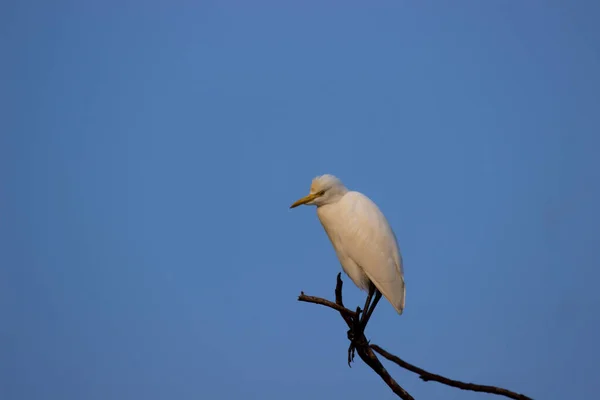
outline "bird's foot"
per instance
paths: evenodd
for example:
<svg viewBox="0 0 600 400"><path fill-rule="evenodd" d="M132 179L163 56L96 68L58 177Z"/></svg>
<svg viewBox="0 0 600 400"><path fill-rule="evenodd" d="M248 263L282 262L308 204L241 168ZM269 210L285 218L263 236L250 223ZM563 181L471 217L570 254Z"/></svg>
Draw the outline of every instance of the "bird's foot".
<svg viewBox="0 0 600 400"><path fill-rule="evenodd" d="M347 336L350 343L348 350L348 364L350 368L352 362L353 362L357 345L357 339L364 337L364 331L363 320L360 316L362 310L358 307L357 307L355 316L352 320L352 326L347 332Z"/></svg>
<svg viewBox="0 0 600 400"><path fill-rule="evenodd" d="M355 354L357 348L363 348L369 346L370 341L366 339L363 332L356 332L351 329L348 332L348 339L350 340L350 344L348 350L348 366L351 367L351 363L353 362Z"/></svg>
<svg viewBox="0 0 600 400"><path fill-rule="evenodd" d="M351 363L353 362L356 348L354 341L355 339L355 333L353 328L352 328L347 331L347 335L349 342L350 340L350 345L348 349L348 366L351 367Z"/></svg>
<svg viewBox="0 0 600 400"><path fill-rule="evenodd" d="M351 343L348 350L348 365L351 369L351 363L353 362L356 348L354 344L355 343Z"/></svg>

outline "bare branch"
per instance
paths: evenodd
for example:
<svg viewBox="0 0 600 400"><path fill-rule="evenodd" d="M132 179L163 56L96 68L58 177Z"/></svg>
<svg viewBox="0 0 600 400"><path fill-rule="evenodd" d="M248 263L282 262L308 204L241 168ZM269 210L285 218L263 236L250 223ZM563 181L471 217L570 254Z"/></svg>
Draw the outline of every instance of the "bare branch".
<svg viewBox="0 0 600 400"><path fill-rule="evenodd" d="M341 278L341 271L337 276L335 293L336 303L338 305L345 308L342 297L342 292L343 282ZM347 324L349 328L352 328L353 322L352 318L347 315L340 313L344 319Z"/></svg>
<svg viewBox="0 0 600 400"><path fill-rule="evenodd" d="M352 360L354 348L363 361L376 372L395 394L404 400L415 400L412 396L407 392L393 379L379 360L375 352L405 369L419 375L423 381L433 381L457 388L472 391L499 395L518 400L532 400L530 397L501 388L493 386L461 382L428 372L405 361L374 344L370 345L364 334L364 330L359 323L360 309L353 311L345 307L342 298L342 287L341 272L337 276L337 282L335 292L335 303L322 298L304 295L303 291L297 300L322 305L337 310L349 327L348 337L351 342L349 350L349 365Z"/></svg>
<svg viewBox="0 0 600 400"><path fill-rule="evenodd" d="M349 335L352 333L352 342L362 360L374 370L390 388L396 394L403 400L414 400L414 398L399 385L390 375L371 349L362 329L357 329L359 314L346 308L343 303L342 296L342 289L343 283L341 279L341 272L337 277L337 281L335 293L336 299L336 304L328 300L312 296L307 296L302 292L297 300L323 305L339 311L342 316L350 328Z"/></svg>
<svg viewBox="0 0 600 400"><path fill-rule="evenodd" d="M368 345L365 345L356 346L357 351L362 360L374 370L390 388L397 395L404 400L414 400L414 398L392 378L375 354Z"/></svg>
<svg viewBox="0 0 600 400"><path fill-rule="evenodd" d="M521 400L532 400L531 398L524 395L513 392L509 390L493 386L468 383L454 380L435 374L431 373L411 364L388 352L377 345L374 344L369 346L385 358L395 363L401 367L419 375L423 381L435 381L450 386L465 390L501 395L512 399Z"/></svg>
<svg viewBox="0 0 600 400"><path fill-rule="evenodd" d="M307 302L317 304L323 305L334 309L338 311L342 314L352 318L355 316L355 312L337 304L325 299L317 297L305 295L302 291L301 294L298 298L299 301Z"/></svg>

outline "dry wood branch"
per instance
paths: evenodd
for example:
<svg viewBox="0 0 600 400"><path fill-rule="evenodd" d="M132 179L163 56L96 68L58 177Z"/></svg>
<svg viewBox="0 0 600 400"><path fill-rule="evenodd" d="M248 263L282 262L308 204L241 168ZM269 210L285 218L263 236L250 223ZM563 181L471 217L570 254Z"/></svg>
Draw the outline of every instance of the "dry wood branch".
<svg viewBox="0 0 600 400"><path fill-rule="evenodd" d="M303 291L297 300L322 305L338 311L349 327L348 337L351 342L349 353L349 365L352 360L354 348L362 360L378 374L394 393L404 400L415 400L412 396L407 392L394 380L381 363L375 353L376 352L399 366L419 375L423 381L435 381L453 387L465 390L495 394L518 400L532 400L531 398L499 387L461 382L428 372L405 361L376 345L370 345L364 334L364 330L359 325L360 309L353 311L345 307L342 298L342 286L341 273L338 273L335 294L336 303L322 298L304 295Z"/></svg>
<svg viewBox="0 0 600 400"><path fill-rule="evenodd" d="M411 364L388 352L377 345L374 344L369 346L385 358L395 363L401 367L417 374L424 381L434 381L453 387L465 390L501 395L512 399L521 400L532 400L530 397L513 392L509 390L493 386L468 383L450 379L436 374L431 373Z"/></svg>
<svg viewBox="0 0 600 400"><path fill-rule="evenodd" d="M323 305L329 307L338 311L344 316L351 317L349 318L354 318L356 314L355 312L337 304L325 299L317 297L305 295L302 291L298 299L300 301L306 302Z"/></svg>
<svg viewBox="0 0 600 400"><path fill-rule="evenodd" d="M363 330L356 329L358 328L359 313L348 309L344 306L342 296L342 289L343 283L341 279L341 273L338 273L335 292L336 304L328 300L312 296L307 296L302 291L298 300L323 305L338 310L350 329L347 334L353 337L352 341L361 359L375 371L390 388L396 394L403 400L413 400L415 399L397 383L386 370L370 347Z"/></svg>
<svg viewBox="0 0 600 400"><path fill-rule="evenodd" d="M341 277L341 273L338 273L337 277L335 293L336 304L340 306L345 308L343 301L342 294L343 281L342 281ZM352 318L347 315L340 313L344 319L350 329L352 326L353 322Z"/></svg>
<svg viewBox="0 0 600 400"><path fill-rule="evenodd" d="M356 350L362 360L374 370L390 388L397 395L404 400L415 400L412 396L394 380L368 345L369 344L356 346Z"/></svg>

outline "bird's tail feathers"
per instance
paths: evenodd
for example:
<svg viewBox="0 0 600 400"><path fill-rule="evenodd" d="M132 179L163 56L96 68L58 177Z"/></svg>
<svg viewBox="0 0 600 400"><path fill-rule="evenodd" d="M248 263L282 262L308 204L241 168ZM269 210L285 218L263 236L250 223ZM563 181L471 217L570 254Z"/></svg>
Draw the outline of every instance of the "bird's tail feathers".
<svg viewBox="0 0 600 400"><path fill-rule="evenodd" d="M406 294L404 278L401 276L401 285L399 288L395 281L392 285L388 284L383 284L376 283L370 275L365 271L368 277L382 294L390 303L392 305L399 315L402 315L405 307L405 300ZM397 291L400 287L401 293Z"/></svg>

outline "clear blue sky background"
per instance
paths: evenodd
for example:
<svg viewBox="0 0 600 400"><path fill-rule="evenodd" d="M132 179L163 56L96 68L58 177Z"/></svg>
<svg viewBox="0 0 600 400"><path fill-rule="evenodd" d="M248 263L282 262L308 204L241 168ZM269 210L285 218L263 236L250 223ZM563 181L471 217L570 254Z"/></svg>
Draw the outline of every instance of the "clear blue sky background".
<svg viewBox="0 0 600 400"><path fill-rule="evenodd" d="M333 311L296 301L299 291L331 298L339 264L312 207L288 210L290 203L307 193L313 176L331 172L378 203L395 229L404 255L407 289L406 313L400 317L382 301L367 330L372 341L423 367L459 379L503 386L542 399L592 399L600 390L599 206L600 202L600 3L595 1L323 2L193 2L7 1L0 7L1 72L0 117L0 396L3 400L208 399L392 399L395 395L359 360L351 370L346 366L346 326ZM415 375L388 365L400 383L418 399L481 399L479 395L420 381ZM365 296L346 280L346 304L361 305Z"/></svg>

